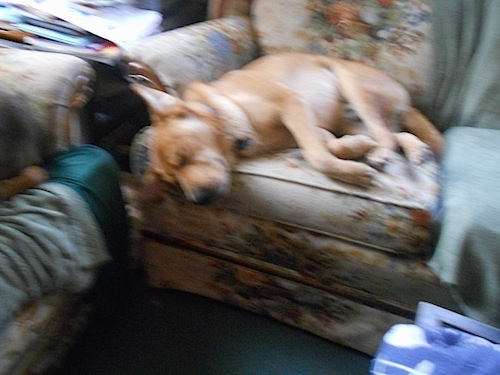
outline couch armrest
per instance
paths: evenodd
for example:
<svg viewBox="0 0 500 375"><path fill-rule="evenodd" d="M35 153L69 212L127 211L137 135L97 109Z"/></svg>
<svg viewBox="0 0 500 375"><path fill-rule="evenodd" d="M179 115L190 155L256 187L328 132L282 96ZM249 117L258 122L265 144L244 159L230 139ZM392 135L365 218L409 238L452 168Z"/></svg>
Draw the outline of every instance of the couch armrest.
<svg viewBox="0 0 500 375"><path fill-rule="evenodd" d="M256 58L259 53L257 43L252 31L248 17L228 17L195 24L155 35L144 39L138 44L129 49L127 57L133 60L138 60L150 66L156 73L165 87L169 90L181 94L187 83L196 80L207 82L216 79L226 72L232 70L237 69Z"/></svg>
<svg viewBox="0 0 500 375"><path fill-rule="evenodd" d="M24 120L32 126L40 127L43 138L42 142L41 157L47 156L72 144L78 144L84 142L84 132L80 124L80 111L90 98L92 94L92 89L95 73L91 66L83 60L73 56L53 53L12 49L0 49L0 86L3 92L8 94L21 110Z"/></svg>

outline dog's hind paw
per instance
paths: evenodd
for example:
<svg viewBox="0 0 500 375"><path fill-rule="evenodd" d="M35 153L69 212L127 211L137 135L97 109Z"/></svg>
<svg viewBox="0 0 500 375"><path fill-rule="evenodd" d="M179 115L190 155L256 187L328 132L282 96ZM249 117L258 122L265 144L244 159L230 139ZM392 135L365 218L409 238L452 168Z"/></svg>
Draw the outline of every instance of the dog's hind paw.
<svg viewBox="0 0 500 375"><path fill-rule="evenodd" d="M377 148L367 154L367 161L368 165L369 165L377 170L382 170L385 166L393 161L394 155L393 151L386 148Z"/></svg>
<svg viewBox="0 0 500 375"><path fill-rule="evenodd" d="M405 150L405 153L408 159L412 164L417 165L421 165L429 161L435 160L435 158L434 154L431 149L428 145L424 145L424 146L411 150Z"/></svg>
<svg viewBox="0 0 500 375"><path fill-rule="evenodd" d="M330 154L319 154L303 152L303 154L305 159L310 163L312 167L329 177L346 183L364 187L368 187L372 185L377 172L377 170L362 162L337 158Z"/></svg>
<svg viewBox="0 0 500 375"><path fill-rule="evenodd" d="M430 146L425 143L418 138L414 135L406 132L396 134L396 136L399 144L408 160L415 165L421 165L428 161L435 160L435 156Z"/></svg>

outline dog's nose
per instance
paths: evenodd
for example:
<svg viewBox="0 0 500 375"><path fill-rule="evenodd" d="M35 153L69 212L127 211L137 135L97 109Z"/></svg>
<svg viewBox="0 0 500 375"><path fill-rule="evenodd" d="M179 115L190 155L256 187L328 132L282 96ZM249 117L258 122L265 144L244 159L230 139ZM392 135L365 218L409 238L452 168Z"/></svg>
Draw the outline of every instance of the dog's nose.
<svg viewBox="0 0 500 375"><path fill-rule="evenodd" d="M218 194L218 192L216 189L208 188L203 188L199 189L195 190L197 191L193 191L193 199L195 203L202 205L206 205L210 204L214 201Z"/></svg>

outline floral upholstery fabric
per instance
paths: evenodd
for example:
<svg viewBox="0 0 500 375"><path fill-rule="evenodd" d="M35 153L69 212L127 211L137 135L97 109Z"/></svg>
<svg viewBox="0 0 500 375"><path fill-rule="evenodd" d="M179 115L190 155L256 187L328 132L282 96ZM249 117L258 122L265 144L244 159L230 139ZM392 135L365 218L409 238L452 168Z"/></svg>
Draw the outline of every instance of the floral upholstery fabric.
<svg viewBox="0 0 500 375"><path fill-rule="evenodd" d="M357 0L276 0L272 1L260 0L215 0L209 2L208 13L210 19L233 15L251 15L263 53L268 54L286 51L297 51L322 54L342 58L363 61L385 71L404 84L410 91L417 102L429 83L431 57L431 12L432 0L367 0L361 2Z"/></svg>
<svg viewBox="0 0 500 375"><path fill-rule="evenodd" d="M431 27L430 13L431 0L369 0L365 1L349 0L330 1L326 0L276 0L271 2L264 0L254 0L251 11L263 53L269 54L287 51L297 51L321 54L346 59L362 61L383 70L405 85L417 101L427 86L431 59L430 31Z"/></svg>

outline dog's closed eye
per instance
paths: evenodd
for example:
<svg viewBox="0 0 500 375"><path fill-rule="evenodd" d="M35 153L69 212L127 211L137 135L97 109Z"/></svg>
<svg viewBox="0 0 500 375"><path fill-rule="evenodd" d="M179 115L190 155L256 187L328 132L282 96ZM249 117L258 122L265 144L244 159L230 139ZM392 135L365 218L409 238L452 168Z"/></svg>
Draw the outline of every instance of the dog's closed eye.
<svg viewBox="0 0 500 375"><path fill-rule="evenodd" d="M235 149L239 151L245 150L249 149L252 143L252 140L249 138L245 138L241 139L237 139L235 142Z"/></svg>
<svg viewBox="0 0 500 375"><path fill-rule="evenodd" d="M180 120L184 119L188 117L188 114L184 111L177 111L169 113L169 116L168 116L170 120Z"/></svg>
<svg viewBox="0 0 500 375"><path fill-rule="evenodd" d="M188 159L187 155L183 154L174 154L171 159L170 161L176 168L182 167L188 164Z"/></svg>
<svg viewBox="0 0 500 375"><path fill-rule="evenodd" d="M188 161L189 158L185 155L177 155L176 165L179 167L183 167L183 166L187 165Z"/></svg>

